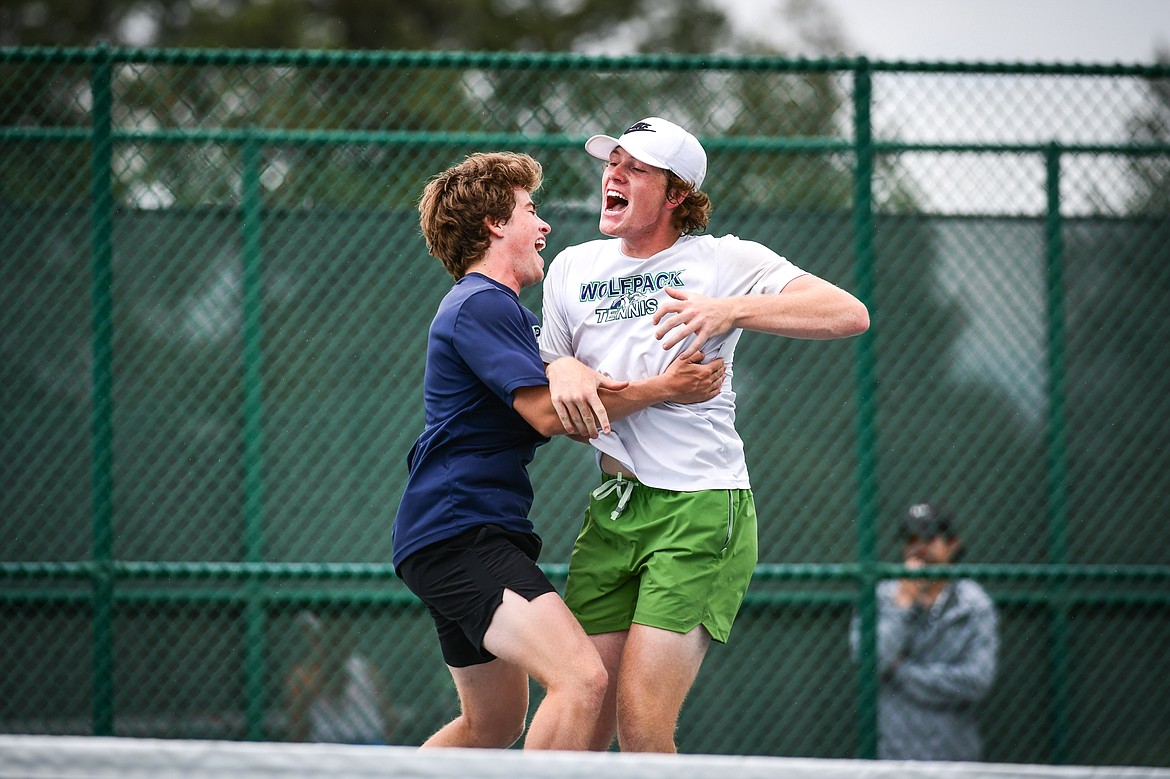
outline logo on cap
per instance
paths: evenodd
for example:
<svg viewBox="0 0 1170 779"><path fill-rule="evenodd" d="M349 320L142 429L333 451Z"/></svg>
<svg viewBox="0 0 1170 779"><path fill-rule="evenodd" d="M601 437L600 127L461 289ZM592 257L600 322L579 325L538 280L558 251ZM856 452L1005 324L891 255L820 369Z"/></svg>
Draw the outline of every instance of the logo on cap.
<svg viewBox="0 0 1170 779"><path fill-rule="evenodd" d="M623 135L641 131L656 132L646 121L641 121L630 126L623 134Z"/></svg>

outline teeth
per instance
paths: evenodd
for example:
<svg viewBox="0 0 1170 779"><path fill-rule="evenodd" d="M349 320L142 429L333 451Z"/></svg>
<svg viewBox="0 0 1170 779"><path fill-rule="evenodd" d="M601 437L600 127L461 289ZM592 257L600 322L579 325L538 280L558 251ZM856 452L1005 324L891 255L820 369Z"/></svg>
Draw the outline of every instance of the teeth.
<svg viewBox="0 0 1170 779"><path fill-rule="evenodd" d="M538 239L536 242L536 247L538 250L543 249L546 245L545 239Z"/></svg>
<svg viewBox="0 0 1170 779"><path fill-rule="evenodd" d="M615 191L611 190L607 190L606 195L607 197L616 198L625 201L627 200L624 195Z"/></svg>

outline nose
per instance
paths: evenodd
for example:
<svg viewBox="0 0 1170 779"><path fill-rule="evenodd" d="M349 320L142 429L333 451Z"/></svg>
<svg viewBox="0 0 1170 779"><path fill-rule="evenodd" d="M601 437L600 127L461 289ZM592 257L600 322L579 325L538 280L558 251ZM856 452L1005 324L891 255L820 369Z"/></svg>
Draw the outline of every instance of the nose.
<svg viewBox="0 0 1170 779"><path fill-rule="evenodd" d="M551 226L547 222L540 218L540 232L545 235L551 234Z"/></svg>

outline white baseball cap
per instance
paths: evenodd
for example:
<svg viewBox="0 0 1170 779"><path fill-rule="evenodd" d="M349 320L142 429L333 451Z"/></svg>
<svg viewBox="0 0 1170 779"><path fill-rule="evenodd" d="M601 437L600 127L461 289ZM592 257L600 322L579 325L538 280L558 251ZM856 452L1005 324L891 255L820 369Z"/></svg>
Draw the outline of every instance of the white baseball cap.
<svg viewBox="0 0 1170 779"><path fill-rule="evenodd" d="M633 124L618 138L602 135L591 136L585 144L586 151L592 156L606 161L614 149L619 146L635 158L647 164L672 171L697 191L706 175L707 157L699 141L691 134L678 125L658 117L649 117Z"/></svg>

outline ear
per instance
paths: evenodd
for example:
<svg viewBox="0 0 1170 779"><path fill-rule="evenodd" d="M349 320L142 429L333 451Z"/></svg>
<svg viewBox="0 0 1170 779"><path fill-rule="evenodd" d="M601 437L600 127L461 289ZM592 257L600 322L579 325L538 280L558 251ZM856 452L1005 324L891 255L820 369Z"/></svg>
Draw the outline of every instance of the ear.
<svg viewBox="0 0 1170 779"><path fill-rule="evenodd" d="M485 224L491 236L498 238L502 238L504 234L503 227L506 223L506 221L499 221L489 217L484 217Z"/></svg>
<svg viewBox="0 0 1170 779"><path fill-rule="evenodd" d="M676 208L681 205L689 194L689 191L672 188L667 190L667 203L669 208Z"/></svg>

